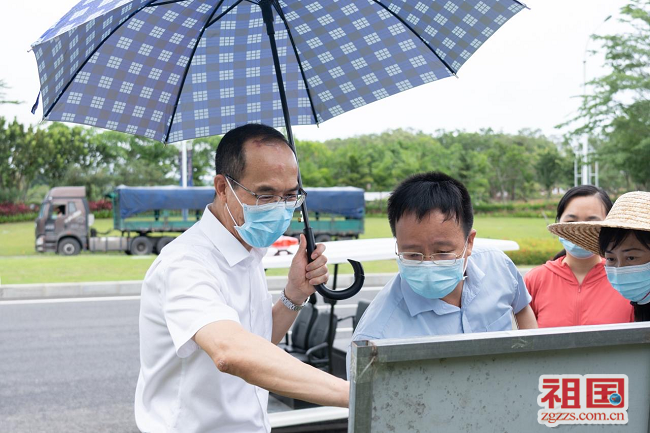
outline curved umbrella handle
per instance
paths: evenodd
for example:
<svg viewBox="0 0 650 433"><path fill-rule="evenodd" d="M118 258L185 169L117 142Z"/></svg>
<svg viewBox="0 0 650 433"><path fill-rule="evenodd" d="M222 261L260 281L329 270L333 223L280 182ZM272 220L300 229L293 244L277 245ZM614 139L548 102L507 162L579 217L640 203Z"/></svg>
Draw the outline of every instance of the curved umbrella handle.
<svg viewBox="0 0 650 433"><path fill-rule="evenodd" d="M352 285L346 289L342 290L331 290L324 284L322 284L315 286L317 292L324 297L335 300L343 300L348 299L357 294L361 289L364 283L365 279L364 271L361 263L355 260L347 259L354 271L354 281ZM307 243L307 252L309 262L313 261L311 256L316 247L315 239L311 227L305 227L304 232Z"/></svg>
<svg viewBox="0 0 650 433"><path fill-rule="evenodd" d="M264 22L266 26L272 53L278 87L287 134L288 143L295 156L298 162L296 148L291 127L291 117L288 106L282 75L282 71L275 39L274 20L273 10L281 11L277 0L262 0L257 3L261 9ZM328 288L323 284L314 287L323 296L335 300L342 300L350 298L359 292L363 285L365 278L362 264L356 261L350 260L349 261L353 268L355 278L354 282L349 288L339 291L335 291ZM309 225L308 213L307 209L306 202L302 202L301 209L305 226L304 232L307 242L308 261L312 262L311 255L316 247L313 233ZM298 170L298 184L302 189L302 181L300 170ZM316 114L314 110L314 118L316 118Z"/></svg>

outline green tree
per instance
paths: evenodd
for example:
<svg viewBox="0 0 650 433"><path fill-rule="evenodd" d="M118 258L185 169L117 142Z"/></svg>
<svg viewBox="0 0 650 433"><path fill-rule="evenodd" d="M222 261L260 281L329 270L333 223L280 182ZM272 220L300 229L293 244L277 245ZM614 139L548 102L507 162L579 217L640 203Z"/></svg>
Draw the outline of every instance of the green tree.
<svg viewBox="0 0 650 433"><path fill-rule="evenodd" d="M650 186L650 101L638 101L623 109L624 114L611 121L612 129L607 135L608 140L602 145L601 152L602 159L611 161L613 166L621 171L629 180L627 189L637 189L648 190Z"/></svg>
<svg viewBox="0 0 650 433"><path fill-rule="evenodd" d="M91 130L82 133L83 150L78 152L75 160L69 160L64 178L50 176L51 187L62 184L71 185L86 186L88 196L95 200L99 198L121 184L133 186L148 186L178 184L179 174L178 151L176 147L163 144L153 140L113 131L99 132ZM70 137L74 137L74 128L69 128L65 125L59 124L61 128L66 128L70 130ZM66 137L66 133L61 133L61 137Z"/></svg>
<svg viewBox="0 0 650 433"><path fill-rule="evenodd" d="M303 185L307 187L323 187L334 186L335 183L332 176L333 156L333 152L328 146L321 142L296 140L296 148L299 160Z"/></svg>
<svg viewBox="0 0 650 433"><path fill-rule="evenodd" d="M6 91L9 87L5 82L4 80L0 80L0 104L20 104L20 101L10 100L5 99Z"/></svg>
<svg viewBox="0 0 650 433"><path fill-rule="evenodd" d="M102 164L108 165L118 182L128 185L146 186L178 184L179 176L178 149L173 146L168 146L154 140L113 131L108 131L94 136L94 146L102 157Z"/></svg>
<svg viewBox="0 0 650 433"><path fill-rule="evenodd" d="M216 150L221 139L221 136L212 136L193 140L192 145L192 171L193 181L195 186L209 186L213 184L213 179L215 174L214 169L214 161Z"/></svg>
<svg viewBox="0 0 650 433"><path fill-rule="evenodd" d="M538 181L544 188L547 192L547 198L550 198L553 190L562 174L562 170L567 166L563 163L563 159L557 148L551 147L543 150L538 154L537 161L535 165L536 175Z"/></svg>
<svg viewBox="0 0 650 433"><path fill-rule="evenodd" d="M8 124L4 119L0 117L0 185L3 192L3 200L11 201L24 200L28 190L39 174L42 167L48 157L41 149L44 136L43 131L35 130L31 127L26 128L15 120Z"/></svg>
<svg viewBox="0 0 650 433"><path fill-rule="evenodd" d="M45 130L40 130L36 133L41 137L39 150L43 155L41 159L40 167L39 171L46 183L53 185L60 185L69 170L73 167L77 165L84 167L92 164L93 158L93 154L92 150L88 145L87 139L90 135L87 129L79 126L71 127L61 123L53 123Z"/></svg>
<svg viewBox="0 0 650 433"><path fill-rule="evenodd" d="M621 9L620 22L626 25L627 30L619 34L591 37L602 45L605 56L605 63L609 70L607 74L588 83L593 92L585 96L577 115L569 124L574 126L571 137L592 136L604 143L599 149L599 160L607 160L612 167L625 174L635 187L647 189L650 185L650 166L647 162L650 155L650 59L650 0L632 0Z"/></svg>

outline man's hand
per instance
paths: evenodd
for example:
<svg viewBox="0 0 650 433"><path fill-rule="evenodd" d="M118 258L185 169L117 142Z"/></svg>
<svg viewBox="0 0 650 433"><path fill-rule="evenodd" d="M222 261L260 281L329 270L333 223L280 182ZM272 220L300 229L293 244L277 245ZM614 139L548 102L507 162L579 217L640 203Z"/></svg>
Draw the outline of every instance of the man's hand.
<svg viewBox="0 0 650 433"><path fill-rule="evenodd" d="M303 303L315 290L313 286L326 283L329 277L327 265L327 259L323 254L326 247L322 244L317 244L315 251L312 254L312 262L308 264L306 246L307 242L305 236L301 233L299 247L292 261L291 267L288 276L288 283L285 292L286 296L293 302L298 305Z"/></svg>

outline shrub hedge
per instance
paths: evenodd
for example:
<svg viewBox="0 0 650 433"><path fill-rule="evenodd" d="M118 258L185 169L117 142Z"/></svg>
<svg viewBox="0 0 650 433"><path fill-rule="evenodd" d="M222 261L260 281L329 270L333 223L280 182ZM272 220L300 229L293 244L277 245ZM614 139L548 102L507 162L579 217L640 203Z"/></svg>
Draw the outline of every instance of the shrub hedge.
<svg viewBox="0 0 650 433"><path fill-rule="evenodd" d="M38 215L38 212L28 212L30 213L25 213L14 215L0 215L0 223L14 223L19 222L34 221Z"/></svg>
<svg viewBox="0 0 650 433"><path fill-rule="evenodd" d="M476 215L501 216L527 218L538 218L545 217L550 219L554 219L557 205L557 201L543 201L545 202L527 203L477 203L473 204L474 212ZM371 215L385 215L387 211L387 199L366 202L366 214Z"/></svg>
<svg viewBox="0 0 650 433"><path fill-rule="evenodd" d="M509 251L505 253L513 260L516 265L522 265L526 266L531 265L537 265L542 264L551 259L561 250L561 247L555 239L539 239L531 238L516 240L521 248L517 251Z"/></svg>
<svg viewBox="0 0 650 433"><path fill-rule="evenodd" d="M39 206L29 205L22 203L0 203L0 223L10 223L32 221L37 218L39 210ZM103 199L105 200L93 201L89 202L90 211L94 214L96 219L113 217L112 206L112 201Z"/></svg>

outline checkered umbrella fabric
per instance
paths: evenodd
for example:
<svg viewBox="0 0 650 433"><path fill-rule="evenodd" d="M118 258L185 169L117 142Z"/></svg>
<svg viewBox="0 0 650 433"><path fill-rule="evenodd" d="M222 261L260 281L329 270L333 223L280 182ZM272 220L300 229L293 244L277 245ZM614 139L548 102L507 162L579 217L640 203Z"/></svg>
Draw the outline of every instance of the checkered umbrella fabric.
<svg viewBox="0 0 650 433"><path fill-rule="evenodd" d="M285 124L269 41L258 0L82 0L32 45L40 77L44 119L78 123L144 136L163 142L172 142L225 133L237 125L259 121L279 128ZM317 124L333 117L405 90L453 75L492 34L525 6L515 0L281 0L276 2L275 29L290 121L294 125Z"/></svg>

